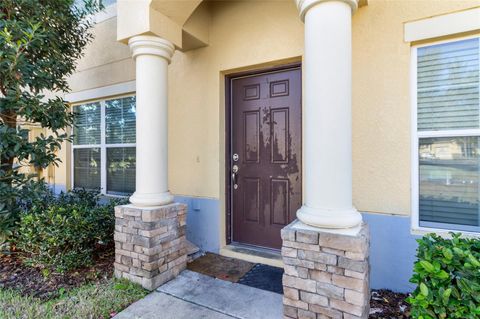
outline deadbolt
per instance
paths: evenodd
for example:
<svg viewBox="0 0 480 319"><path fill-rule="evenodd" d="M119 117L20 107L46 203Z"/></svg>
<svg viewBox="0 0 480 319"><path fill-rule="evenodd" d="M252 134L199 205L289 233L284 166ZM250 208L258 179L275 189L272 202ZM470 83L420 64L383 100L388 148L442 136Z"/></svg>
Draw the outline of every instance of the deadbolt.
<svg viewBox="0 0 480 319"><path fill-rule="evenodd" d="M232 159L233 157L233 161L237 162L239 160L239 156L236 152L234 155L233 153Z"/></svg>
<svg viewBox="0 0 480 319"><path fill-rule="evenodd" d="M233 165L232 169L233 173L237 173L239 169L238 166L239 165Z"/></svg>

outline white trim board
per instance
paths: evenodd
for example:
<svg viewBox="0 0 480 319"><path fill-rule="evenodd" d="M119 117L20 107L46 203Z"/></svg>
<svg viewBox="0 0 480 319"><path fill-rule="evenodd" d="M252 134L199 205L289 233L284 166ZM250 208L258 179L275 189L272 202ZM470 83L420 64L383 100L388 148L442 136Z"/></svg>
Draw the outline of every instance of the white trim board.
<svg viewBox="0 0 480 319"><path fill-rule="evenodd" d="M442 15L405 23L404 26L404 42L411 42L418 41L467 32L480 31L480 7L476 7L468 10Z"/></svg>
<svg viewBox="0 0 480 319"><path fill-rule="evenodd" d="M97 99L101 99L123 94L136 93L136 83L137 82L133 81L126 82L97 88L71 93L66 95L65 98L69 103L74 103Z"/></svg>

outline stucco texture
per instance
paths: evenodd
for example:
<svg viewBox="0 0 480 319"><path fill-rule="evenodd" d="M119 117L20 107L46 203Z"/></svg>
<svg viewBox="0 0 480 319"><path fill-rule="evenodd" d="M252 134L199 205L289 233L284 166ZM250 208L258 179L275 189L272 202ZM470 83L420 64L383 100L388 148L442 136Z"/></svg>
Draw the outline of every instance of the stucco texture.
<svg viewBox="0 0 480 319"><path fill-rule="evenodd" d="M411 134L410 69L410 43L404 42L403 24L407 22L478 6L480 1L419 0L415 1L369 0L369 6L359 9L353 18L353 173L353 193L354 203L360 211L410 215Z"/></svg>
<svg viewBox="0 0 480 319"><path fill-rule="evenodd" d="M176 51L169 69L169 183L172 194L222 199L224 179L224 122L225 94L224 75L241 70L252 70L268 66L301 60L303 52L303 27L293 0L280 1L213 1L202 4L202 13L209 22L209 46L185 52ZM410 209L410 95L409 89L410 44L403 41L403 23L409 21L478 6L480 1L441 1L369 0L369 5L358 10L353 19L353 194L355 206L361 211L409 215ZM116 41L116 17L98 24L95 28L96 39L90 46L78 67L78 71L69 81L74 92L130 81L135 78L134 64L127 46ZM56 172L56 182L66 184L69 171ZM71 152L63 152L64 157Z"/></svg>

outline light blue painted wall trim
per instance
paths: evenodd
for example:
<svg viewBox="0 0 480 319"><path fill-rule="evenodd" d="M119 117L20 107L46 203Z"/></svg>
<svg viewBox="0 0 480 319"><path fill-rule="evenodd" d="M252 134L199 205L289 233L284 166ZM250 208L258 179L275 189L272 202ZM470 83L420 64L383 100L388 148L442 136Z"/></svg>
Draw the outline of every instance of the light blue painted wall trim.
<svg viewBox="0 0 480 319"><path fill-rule="evenodd" d="M187 217L187 239L196 245L202 250L218 253L220 248L220 227L219 223L220 217L220 204L219 200L215 199L202 198L179 196L175 196L175 201L181 203L188 204Z"/></svg>
<svg viewBox="0 0 480 319"><path fill-rule="evenodd" d="M65 184L47 183L47 184L52 191L55 195L59 195L62 192L66 192L67 190L67 188Z"/></svg>
<svg viewBox="0 0 480 319"><path fill-rule="evenodd" d="M414 285L409 282L412 272L417 246L415 239L420 237L411 235L410 230L410 217L363 213L364 221L369 224L371 235L370 257L371 273L371 280L370 284L373 289L388 289L399 292L408 292L414 290ZM175 201L188 204L187 223L187 238L203 250L218 253L220 246L220 204L219 200L181 196L175 196Z"/></svg>
<svg viewBox="0 0 480 319"><path fill-rule="evenodd" d="M409 282L413 269L413 265L416 259L416 251L418 243L414 240L421 237L410 234L410 217L363 213L364 221L369 225L371 234L370 259L371 270L370 274L371 278L370 284L372 289L388 289L399 292L409 292L413 290L415 286Z"/></svg>

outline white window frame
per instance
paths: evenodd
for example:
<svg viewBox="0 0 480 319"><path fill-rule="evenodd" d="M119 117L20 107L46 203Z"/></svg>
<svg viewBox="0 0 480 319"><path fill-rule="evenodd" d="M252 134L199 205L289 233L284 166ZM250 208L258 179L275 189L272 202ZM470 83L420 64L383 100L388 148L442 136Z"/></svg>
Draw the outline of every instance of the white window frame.
<svg viewBox="0 0 480 319"><path fill-rule="evenodd" d="M417 122L417 50L420 48L441 44L476 38L480 40L480 35L476 34L471 36L458 37L446 40L436 41L414 45L411 48L410 88L411 96L411 187L411 233L417 235L424 235L430 233L435 233L449 238L449 232L459 232L467 236L474 237L480 237L480 231L473 231L420 226L419 213L419 151L418 147L420 138L451 137L480 137L480 128L476 129L445 130L443 131L418 131Z"/></svg>
<svg viewBox="0 0 480 319"><path fill-rule="evenodd" d="M105 196L120 198L127 198L129 195L107 194L107 148L136 147L136 143L124 143L106 144L106 124L105 120L106 108L106 101L135 96L137 95L134 93L127 93L120 95L103 98L99 98L83 102L77 102L71 105L73 112L75 107L86 104L96 103L100 103L100 113L101 119L100 126L100 144L95 144L75 145L72 140L71 147L70 161L71 163L71 188L73 189L75 184L74 175L74 149L79 149L100 148L100 159L101 163L100 174L101 172L100 193ZM72 127L69 133L73 134L74 127Z"/></svg>

